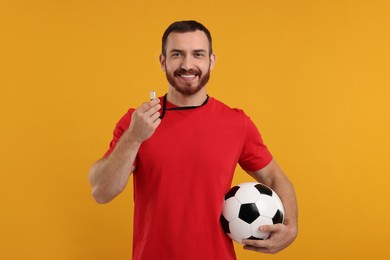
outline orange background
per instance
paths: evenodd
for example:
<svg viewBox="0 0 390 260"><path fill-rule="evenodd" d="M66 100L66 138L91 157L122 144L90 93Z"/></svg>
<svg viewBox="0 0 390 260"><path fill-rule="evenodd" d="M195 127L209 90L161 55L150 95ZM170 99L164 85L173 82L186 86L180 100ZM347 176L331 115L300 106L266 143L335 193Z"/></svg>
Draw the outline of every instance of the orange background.
<svg viewBox="0 0 390 260"><path fill-rule="evenodd" d="M92 200L87 176L90 165L106 151L115 123L129 109L148 99L149 90L155 89L160 96L166 92L167 83L158 63L162 33L172 21L186 19L197 19L212 31L217 62L208 87L209 93L233 107L243 108L260 129L267 144L281 166L295 184L300 208L300 232L297 241L286 250L274 256L260 255L237 248L239 259L386 259L390 259L390 251L386 249L390 232L389 203L390 97L390 5L388 1L261 1L201 0L193 2L163 1L44 0L38 1L17 0L0 2L0 148L1 167L0 198L0 259L84 259L131 259L132 205L132 182L122 194L108 205L98 205ZM252 180L238 168L234 183Z"/></svg>

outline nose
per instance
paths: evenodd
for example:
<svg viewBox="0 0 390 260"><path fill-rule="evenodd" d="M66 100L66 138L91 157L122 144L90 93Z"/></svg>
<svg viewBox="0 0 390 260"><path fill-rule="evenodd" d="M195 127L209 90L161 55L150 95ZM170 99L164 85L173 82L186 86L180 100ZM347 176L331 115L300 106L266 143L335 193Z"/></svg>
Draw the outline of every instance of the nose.
<svg viewBox="0 0 390 260"><path fill-rule="evenodd" d="M181 63L181 68L188 71L189 70L193 68L193 64L192 60L190 56L184 56Z"/></svg>

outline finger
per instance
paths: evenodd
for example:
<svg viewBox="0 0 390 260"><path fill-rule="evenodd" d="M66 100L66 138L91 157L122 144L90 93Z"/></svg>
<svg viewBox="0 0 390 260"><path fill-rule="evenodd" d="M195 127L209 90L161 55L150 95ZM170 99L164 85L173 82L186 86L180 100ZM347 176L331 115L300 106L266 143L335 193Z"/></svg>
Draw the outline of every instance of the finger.
<svg viewBox="0 0 390 260"><path fill-rule="evenodd" d="M160 101L159 99L154 99L147 102L145 102L138 108L140 111L141 112L145 112L158 105L161 106L159 105Z"/></svg>
<svg viewBox="0 0 390 260"><path fill-rule="evenodd" d="M150 114L148 115L152 115L154 114L159 110L161 109L161 106L158 101L157 104L152 105L152 106L147 112Z"/></svg>
<svg viewBox="0 0 390 260"><path fill-rule="evenodd" d="M261 253L265 253L272 254L276 253L277 251L272 249L266 248L262 248L251 246L244 246L243 249L245 250L249 250Z"/></svg>
<svg viewBox="0 0 390 260"><path fill-rule="evenodd" d="M246 239L241 242L246 246L250 246L258 248L267 248L269 247L269 243L268 240L258 240L250 239Z"/></svg>
<svg viewBox="0 0 390 260"><path fill-rule="evenodd" d="M153 123L153 124L155 128L156 129L159 125L161 123L161 119L158 117Z"/></svg>
<svg viewBox="0 0 390 260"><path fill-rule="evenodd" d="M245 251L246 250L250 250L258 252L267 253L275 253L278 251L276 246L274 242L271 241L273 240L268 239L266 240L244 240L243 242Z"/></svg>
<svg viewBox="0 0 390 260"><path fill-rule="evenodd" d="M244 243L244 249L246 250L250 250L258 252L262 252L264 253L268 250L269 244L265 241L267 240L260 240L247 239L242 241L243 245Z"/></svg>
<svg viewBox="0 0 390 260"><path fill-rule="evenodd" d="M244 246L243 249L245 250L249 250L262 253L267 253L268 251L268 249L266 248L262 248L251 246Z"/></svg>
<svg viewBox="0 0 390 260"><path fill-rule="evenodd" d="M157 104L151 107L147 110L143 112L139 111L142 113L147 117L151 117L157 113L161 108L161 105L159 104Z"/></svg>
<svg viewBox="0 0 390 260"><path fill-rule="evenodd" d="M160 113L157 111L151 115L150 118L151 121L154 122L158 119L160 118Z"/></svg>
<svg viewBox="0 0 390 260"><path fill-rule="evenodd" d="M274 232L278 231L282 228L282 224L276 224L272 225L263 225L258 228L261 232Z"/></svg>

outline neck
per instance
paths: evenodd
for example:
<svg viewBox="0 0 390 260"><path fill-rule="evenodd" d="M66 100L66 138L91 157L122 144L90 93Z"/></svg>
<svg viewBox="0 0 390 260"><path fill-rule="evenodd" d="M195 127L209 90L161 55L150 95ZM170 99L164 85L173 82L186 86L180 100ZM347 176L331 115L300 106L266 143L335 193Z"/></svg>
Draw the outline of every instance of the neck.
<svg viewBox="0 0 390 260"><path fill-rule="evenodd" d="M173 87L170 86L168 90L167 100L171 103L175 105L180 107L193 106L198 106L202 105L205 100L207 99L207 95L205 87L204 86L201 90L194 94L189 96L181 94L181 93L176 91Z"/></svg>

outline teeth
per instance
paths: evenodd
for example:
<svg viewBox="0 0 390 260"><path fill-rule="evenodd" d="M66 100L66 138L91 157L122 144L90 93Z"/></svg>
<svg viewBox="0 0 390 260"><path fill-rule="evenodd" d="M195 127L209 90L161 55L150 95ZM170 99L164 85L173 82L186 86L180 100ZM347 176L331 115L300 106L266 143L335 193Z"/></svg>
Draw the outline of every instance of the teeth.
<svg viewBox="0 0 390 260"><path fill-rule="evenodd" d="M181 77L188 78L193 78L196 76L194 75L181 75Z"/></svg>

